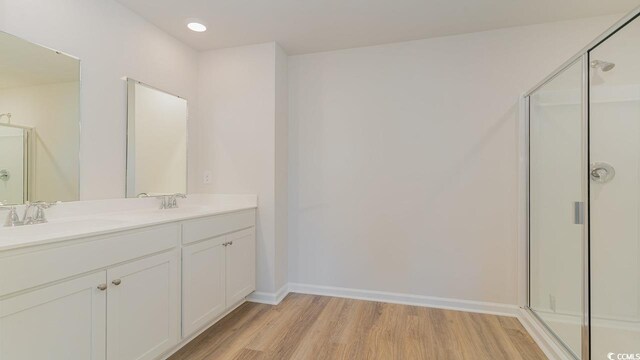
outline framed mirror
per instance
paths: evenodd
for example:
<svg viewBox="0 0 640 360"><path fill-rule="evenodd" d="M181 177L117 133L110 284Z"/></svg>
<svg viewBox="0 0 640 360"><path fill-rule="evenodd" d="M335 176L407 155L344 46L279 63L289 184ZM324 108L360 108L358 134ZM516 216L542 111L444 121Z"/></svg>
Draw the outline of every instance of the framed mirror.
<svg viewBox="0 0 640 360"><path fill-rule="evenodd" d="M128 197L150 196L164 194L187 193L187 101L179 96L173 95L132 79L127 79L128 95L127 171L127 181L126 192Z"/></svg>
<svg viewBox="0 0 640 360"><path fill-rule="evenodd" d="M27 201L73 201L79 199L80 77L80 61L76 58L29 42L9 34L0 32L0 202L7 204L21 204Z"/></svg>

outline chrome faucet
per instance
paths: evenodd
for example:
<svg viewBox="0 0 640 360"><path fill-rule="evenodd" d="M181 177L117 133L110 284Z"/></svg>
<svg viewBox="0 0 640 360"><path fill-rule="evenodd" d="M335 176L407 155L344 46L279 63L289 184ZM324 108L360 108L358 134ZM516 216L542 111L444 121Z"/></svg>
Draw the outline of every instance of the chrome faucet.
<svg viewBox="0 0 640 360"><path fill-rule="evenodd" d="M160 209L169 209L178 208L177 198L186 198L186 195L181 193L177 193L173 194L156 196L157 199L161 200Z"/></svg>
<svg viewBox="0 0 640 360"><path fill-rule="evenodd" d="M29 203L28 201L26 204L25 211L23 217L23 225L47 223L48 221L46 218L44 210L49 208L57 204L57 202L49 202L39 201L37 202ZM29 210L33 209L34 214L29 215Z"/></svg>
<svg viewBox="0 0 640 360"><path fill-rule="evenodd" d="M171 195L170 195L168 200L167 207L168 208L178 208L177 199L178 198L186 199L186 195L181 193L176 193Z"/></svg>
<svg viewBox="0 0 640 360"><path fill-rule="evenodd" d="M5 205L1 202L0 209L8 209L9 211L7 215L7 217L4 224L5 227L13 227L22 225L22 223L17 213L16 208L15 206L9 205Z"/></svg>
<svg viewBox="0 0 640 360"><path fill-rule="evenodd" d="M50 202L38 201L36 202L26 202L24 213L22 219L18 216L17 211L15 206L0 205L0 208L7 209L9 210L4 226L9 227L47 223L48 221L46 218L44 210L56 205L59 202Z"/></svg>

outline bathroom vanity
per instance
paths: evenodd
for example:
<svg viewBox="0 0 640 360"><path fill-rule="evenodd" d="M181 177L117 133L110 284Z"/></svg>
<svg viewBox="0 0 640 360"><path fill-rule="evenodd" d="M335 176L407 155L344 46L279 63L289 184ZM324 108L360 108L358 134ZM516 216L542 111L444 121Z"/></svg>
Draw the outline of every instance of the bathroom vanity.
<svg viewBox="0 0 640 360"><path fill-rule="evenodd" d="M245 297L255 290L255 235L256 197L201 195L180 201L180 208L160 210L156 199L128 199L67 203L48 210L49 223L0 229L0 359L109 359L114 360L166 358L202 331L245 301Z"/></svg>

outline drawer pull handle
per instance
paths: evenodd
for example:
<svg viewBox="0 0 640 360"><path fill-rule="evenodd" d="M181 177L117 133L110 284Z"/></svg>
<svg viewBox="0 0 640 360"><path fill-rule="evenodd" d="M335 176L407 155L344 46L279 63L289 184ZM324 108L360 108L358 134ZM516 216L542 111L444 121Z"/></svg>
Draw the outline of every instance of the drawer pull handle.
<svg viewBox="0 0 640 360"><path fill-rule="evenodd" d="M107 289L107 285L105 284L100 284L96 287L101 291L103 291Z"/></svg>
<svg viewBox="0 0 640 360"><path fill-rule="evenodd" d="M117 280L113 280L112 283L117 286L121 284L121 280L119 279L115 279Z"/></svg>

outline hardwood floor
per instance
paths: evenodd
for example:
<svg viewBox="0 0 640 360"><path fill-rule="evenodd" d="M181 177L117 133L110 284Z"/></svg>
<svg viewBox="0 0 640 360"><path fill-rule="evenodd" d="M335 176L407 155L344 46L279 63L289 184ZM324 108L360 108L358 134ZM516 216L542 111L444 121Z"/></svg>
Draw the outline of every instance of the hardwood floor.
<svg viewBox="0 0 640 360"><path fill-rule="evenodd" d="M172 356L169 360L254 359L346 359L350 360L361 359L439 359L500 359L519 360L547 359L544 354L530 337L516 318L393 304L298 294L290 294L277 306L246 303L213 326Z"/></svg>

